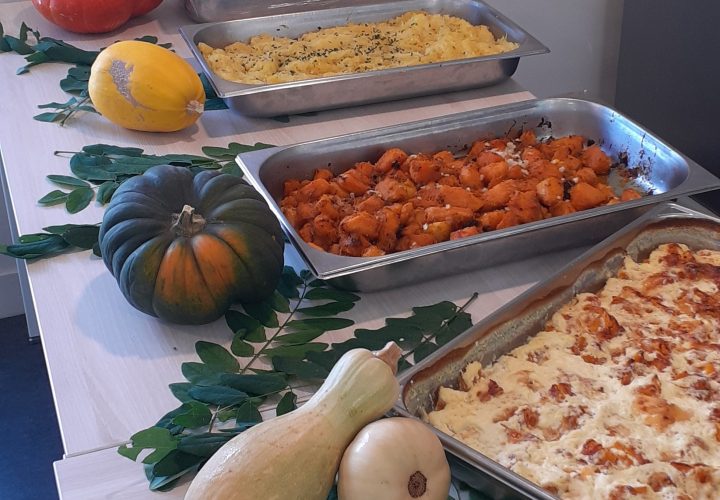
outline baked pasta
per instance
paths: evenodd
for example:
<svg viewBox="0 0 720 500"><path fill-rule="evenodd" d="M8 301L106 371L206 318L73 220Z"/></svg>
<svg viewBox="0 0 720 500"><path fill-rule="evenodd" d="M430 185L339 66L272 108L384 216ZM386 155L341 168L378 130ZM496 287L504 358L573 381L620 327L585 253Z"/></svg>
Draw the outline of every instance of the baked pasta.
<svg viewBox="0 0 720 500"><path fill-rule="evenodd" d="M492 55L513 50L519 45L504 38L495 38L486 25L473 25L459 17L417 11L407 13L387 21L374 23L355 23L313 31L295 39L264 34L252 37L247 43L239 41L222 48L199 43L198 48L212 70L226 80L248 84L279 83L353 73Z"/></svg>
<svg viewBox="0 0 720 500"><path fill-rule="evenodd" d="M389 149L375 162L359 162L352 168L335 176L328 168L317 169L313 179L289 179L285 181L281 208L287 220L307 243L318 249L341 255L360 257L373 257L473 235L641 197L641 193L631 188L616 193L606 181L613 162L596 143L578 135L539 141L533 131L525 131L520 137L475 141L464 155L456 155L447 150L431 153L410 154L398 148Z"/></svg>
<svg viewBox="0 0 720 500"><path fill-rule="evenodd" d="M680 244L664 244L654 250L645 262L635 262L628 256L616 277L610 279L598 293L581 293L552 316L544 331L487 367L472 362L462 372L457 389L439 388L436 409L426 416L432 425L562 498L655 499L717 499L720 491L720 251L692 251Z"/></svg>

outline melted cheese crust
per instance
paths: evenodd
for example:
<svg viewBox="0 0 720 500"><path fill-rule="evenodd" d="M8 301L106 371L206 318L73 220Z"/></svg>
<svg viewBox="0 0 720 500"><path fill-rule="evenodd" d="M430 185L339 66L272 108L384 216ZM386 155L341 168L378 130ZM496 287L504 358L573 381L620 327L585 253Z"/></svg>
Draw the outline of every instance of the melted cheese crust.
<svg viewBox="0 0 720 500"><path fill-rule="evenodd" d="M437 409L428 415L429 423L562 498L585 498L712 499L720 496L720 251L690 251L685 245L665 244L653 251L648 260L639 264L627 256L622 269L597 294L581 293L555 313L544 329L524 345L508 353L486 368L474 361L464 369L457 389L440 388Z"/></svg>

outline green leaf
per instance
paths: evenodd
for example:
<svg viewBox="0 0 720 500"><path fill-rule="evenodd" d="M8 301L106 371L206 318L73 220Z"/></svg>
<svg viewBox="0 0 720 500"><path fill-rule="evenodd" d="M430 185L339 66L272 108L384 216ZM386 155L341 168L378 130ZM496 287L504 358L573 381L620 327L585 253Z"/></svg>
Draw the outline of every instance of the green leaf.
<svg viewBox="0 0 720 500"><path fill-rule="evenodd" d="M73 214L82 210L88 206L94 197L94 191L88 187L80 187L70 192L66 201L66 208L69 213Z"/></svg>
<svg viewBox="0 0 720 500"><path fill-rule="evenodd" d="M245 341L239 336L235 336L232 341L231 348L232 353L240 357L249 357L254 355L255 349L252 345Z"/></svg>
<svg viewBox="0 0 720 500"><path fill-rule="evenodd" d="M36 234L33 235L25 235L20 237L20 243L6 246L0 246L0 253L14 258L27 259L31 259L48 256L59 253L66 249L69 245L60 235Z"/></svg>
<svg viewBox="0 0 720 500"><path fill-rule="evenodd" d="M78 65L68 69L68 76L69 76L77 80L84 81L88 82L91 74L91 68L88 66L82 66Z"/></svg>
<svg viewBox="0 0 720 500"><path fill-rule="evenodd" d="M237 423L256 423L262 421L262 416L255 405L252 402L248 401L241 404L237 409L235 417Z"/></svg>
<svg viewBox="0 0 720 500"><path fill-rule="evenodd" d="M70 160L70 166L71 170L76 177L82 179L89 181L115 181L118 177L117 173L110 171L113 164L112 160L106 156L94 156L81 153L75 153Z"/></svg>
<svg viewBox="0 0 720 500"><path fill-rule="evenodd" d="M232 434L208 433L189 435L182 437L178 446L178 450L200 457L208 458L214 454L217 450L234 437Z"/></svg>
<svg viewBox="0 0 720 500"><path fill-rule="evenodd" d="M250 342L264 342L266 339L265 330L261 323L256 319L235 310L228 310L225 314L225 319L229 328L236 334L242 330L245 331L239 337Z"/></svg>
<svg viewBox="0 0 720 500"><path fill-rule="evenodd" d="M87 145L82 148L83 152L94 155L113 155L133 157L139 157L143 154L144 150L140 148L132 147L123 147L99 143L100 144Z"/></svg>
<svg viewBox="0 0 720 500"><path fill-rule="evenodd" d="M438 349L440 347L436 344L431 342L426 342L421 344L415 349L413 353L414 355L414 359L415 363L420 361Z"/></svg>
<svg viewBox="0 0 720 500"><path fill-rule="evenodd" d="M264 349L262 353L270 357L278 356L296 358L303 358L309 352L316 352L323 351L327 348L328 344L324 343L306 343L308 344L288 345Z"/></svg>
<svg viewBox="0 0 720 500"><path fill-rule="evenodd" d="M276 314L271 305L267 302L258 302L260 303L248 304L243 304L243 308L250 316L258 320L263 325L267 327L274 328L279 327L279 322Z"/></svg>
<svg viewBox="0 0 720 500"><path fill-rule="evenodd" d="M5 35L4 39L9 46L11 50L21 55L28 55L34 53L35 49L18 38L9 35Z"/></svg>
<svg viewBox="0 0 720 500"><path fill-rule="evenodd" d="M415 324L426 331L434 330L440 327L443 322L451 318L457 312L457 307L454 303L447 301L443 301L433 305L417 307L412 307L413 315L405 320L410 323Z"/></svg>
<svg viewBox="0 0 720 500"><path fill-rule="evenodd" d="M235 176L239 177L243 177L243 173L239 166L233 161L227 163L221 167L220 171L221 173ZM207 109L207 100L206 102L206 111Z"/></svg>
<svg viewBox="0 0 720 500"><path fill-rule="evenodd" d="M311 319L295 320L288 322L286 328L290 330L317 330L325 332L326 331L339 330L353 325L354 321L343 318L309 318Z"/></svg>
<svg viewBox="0 0 720 500"><path fill-rule="evenodd" d="M472 323L471 315L465 312L461 312L454 318L441 328L435 336L435 340L439 345L443 345L456 337L471 327Z"/></svg>
<svg viewBox="0 0 720 500"><path fill-rule="evenodd" d="M88 90L88 82L80 80L70 77L66 77L60 81L60 88L64 91L68 93L78 95Z"/></svg>
<svg viewBox="0 0 720 500"><path fill-rule="evenodd" d="M277 312L286 313L290 313L289 300L281 294L276 290L273 294L268 300L269 305Z"/></svg>
<svg viewBox="0 0 720 500"><path fill-rule="evenodd" d="M108 204L111 199L114 193L120 185L118 182L110 181L106 181L99 186L97 193L97 201L103 205Z"/></svg>
<svg viewBox="0 0 720 500"><path fill-rule="evenodd" d="M222 345L204 341L198 341L195 345L196 352L202 361L207 365L215 368L220 371L229 372L237 372L240 368L238 360L228 351Z"/></svg>
<svg viewBox="0 0 720 500"><path fill-rule="evenodd" d="M292 391L288 391L283 395L278 404L276 408L276 415L279 416L291 412L297 408L296 404L297 398L296 394Z"/></svg>
<svg viewBox="0 0 720 500"><path fill-rule="evenodd" d="M52 102L36 106L41 109L53 108L60 109L64 109L68 108L77 103L77 100L74 96L64 103Z"/></svg>
<svg viewBox="0 0 720 500"><path fill-rule="evenodd" d="M284 266L277 289L280 294L287 298L299 298L298 286L303 284L304 280L300 278L292 267L288 266Z"/></svg>
<svg viewBox="0 0 720 500"><path fill-rule="evenodd" d="M395 342L405 349L410 349L422 341L423 335L423 331L415 325L404 322L393 322L391 325L388 318L386 326L380 328L375 330L359 329L355 330L355 337L361 340L372 339L384 343L391 341Z"/></svg>
<svg viewBox="0 0 720 500"><path fill-rule="evenodd" d="M178 474L197 468L202 462L204 457L200 457L186 452L180 449L182 442L178 445L178 449L174 450L165 457L152 466L152 474L156 477L172 477Z"/></svg>
<svg viewBox="0 0 720 500"><path fill-rule="evenodd" d="M282 374L274 373L260 373L251 375L245 374L225 374L221 376L221 384L255 396L262 396L278 392L287 387L287 382Z"/></svg>
<svg viewBox="0 0 720 500"><path fill-rule="evenodd" d="M98 243L98 239L100 227L97 225L74 225L67 228L62 234L62 236L69 244L82 249L92 249L94 245Z"/></svg>
<svg viewBox="0 0 720 500"><path fill-rule="evenodd" d="M305 293L305 298L311 300L330 300L338 302L356 302L360 300L359 296L350 292L327 288L314 288Z"/></svg>
<svg viewBox="0 0 720 500"><path fill-rule="evenodd" d="M43 122L58 122L68 117L65 113L51 112L47 112L32 116L35 120Z"/></svg>
<svg viewBox="0 0 720 500"><path fill-rule="evenodd" d="M325 332L318 330L304 330L299 332L290 333L280 336L276 337L276 341L283 344L296 344L309 342L324 334Z"/></svg>
<svg viewBox="0 0 720 500"><path fill-rule="evenodd" d="M335 349L335 344L332 345L333 349L321 352L308 352L305 357L310 362L319 366L324 369L329 373L341 356L341 353Z"/></svg>
<svg viewBox="0 0 720 500"><path fill-rule="evenodd" d="M312 362L293 358L288 358L280 356L276 356L272 358L273 369L291 375L297 376L303 379L322 379L326 378L330 371L321 366Z"/></svg>
<svg viewBox="0 0 720 500"><path fill-rule="evenodd" d="M181 370L186 379L194 385L214 385L219 383L221 374L216 368L202 363L192 362L186 362L181 364Z"/></svg>
<svg viewBox="0 0 720 500"><path fill-rule="evenodd" d="M62 175L47 175L47 179L54 183L62 186L73 187L84 187L89 188L90 184L82 180L75 177L68 176Z"/></svg>
<svg viewBox="0 0 720 500"><path fill-rule="evenodd" d="M196 400L206 403L221 406L229 406L239 404L243 402L247 399L247 394L234 388L219 385L217 386L192 386L189 391L189 395Z"/></svg>
<svg viewBox="0 0 720 500"><path fill-rule="evenodd" d="M183 409L181 404L181 406L165 414L154 426L167 429L172 433L170 434L176 435L183 431L182 427L177 425L172 422L175 416L182 414L185 410Z"/></svg>
<svg viewBox="0 0 720 500"><path fill-rule="evenodd" d="M184 403L193 400L189 394L189 390L192 384L188 383L170 383L169 387L173 395L180 401Z"/></svg>
<svg viewBox="0 0 720 500"><path fill-rule="evenodd" d="M131 459L136 460L140 452L145 449L151 449L155 450L144 459L143 463L148 464L158 462L174 449L176 449L179 441L176 437L172 435L168 429L156 427L151 427L135 434L130 438L131 446L123 445L117 450L121 455Z"/></svg>
<svg viewBox="0 0 720 500"><path fill-rule="evenodd" d="M299 308L297 312L310 316L326 316L333 315L350 310L354 307L355 303L353 302L331 302L324 304L311 307Z"/></svg>
<svg viewBox="0 0 720 500"><path fill-rule="evenodd" d="M212 413L206 405L194 401L190 401L185 403L180 407L183 412L172 419L172 422L177 425L188 428L195 428L207 425L211 421Z"/></svg>
<svg viewBox="0 0 720 500"><path fill-rule="evenodd" d="M58 190L53 190L38 200L39 204L47 206L51 206L60 204L65 203L68 193Z"/></svg>

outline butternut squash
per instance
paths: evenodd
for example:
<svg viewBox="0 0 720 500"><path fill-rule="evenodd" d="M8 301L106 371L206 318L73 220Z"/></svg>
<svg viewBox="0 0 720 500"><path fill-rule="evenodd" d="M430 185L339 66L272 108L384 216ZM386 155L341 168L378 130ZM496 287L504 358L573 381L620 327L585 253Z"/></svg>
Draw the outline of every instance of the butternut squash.
<svg viewBox="0 0 720 500"><path fill-rule="evenodd" d="M399 388L395 375L400 349L395 343L388 343L384 349L376 353L363 349L354 349L344 354L336 364L323 384L308 402L294 411L259 424L235 437L214 454L198 473L185 496L185 500L325 500L332 485L343 453L360 429L389 410L398 398Z"/></svg>
<svg viewBox="0 0 720 500"><path fill-rule="evenodd" d="M201 80L190 64L173 52L155 44L135 40L116 42L102 51L93 63L88 84L89 95L97 111L109 120L123 127L134 130L160 132L172 132L188 127L198 119L204 108L205 95Z"/></svg>
<svg viewBox="0 0 720 500"><path fill-rule="evenodd" d="M370 499L397 500L447 500L451 478L450 470L442 444L439 439L426 424L414 419L402 417L393 417L372 422L360 431L346 450L340 464L338 478L338 492L339 500L366 500Z"/></svg>

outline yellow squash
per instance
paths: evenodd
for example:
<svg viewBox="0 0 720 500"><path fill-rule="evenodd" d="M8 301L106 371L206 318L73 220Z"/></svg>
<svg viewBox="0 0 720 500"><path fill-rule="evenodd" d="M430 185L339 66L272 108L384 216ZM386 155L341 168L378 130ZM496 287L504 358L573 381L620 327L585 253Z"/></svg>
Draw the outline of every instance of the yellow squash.
<svg viewBox="0 0 720 500"><path fill-rule="evenodd" d="M191 125L198 119L204 108L205 95L201 80L190 64L173 52L157 45L139 41L121 41L111 45L101 52L92 66L89 82L89 95L96 109L109 120L125 128L142 131L169 132L180 130Z"/></svg>
<svg viewBox="0 0 720 500"><path fill-rule="evenodd" d="M217 451L201 469L188 490L184 500L326 500L344 451L360 429L389 410L399 395L399 386L395 376L397 361L401 352L397 345L390 343L381 351L373 353L365 349L353 349L342 356L320 388L307 403L294 411L261 423L238 435Z"/></svg>

